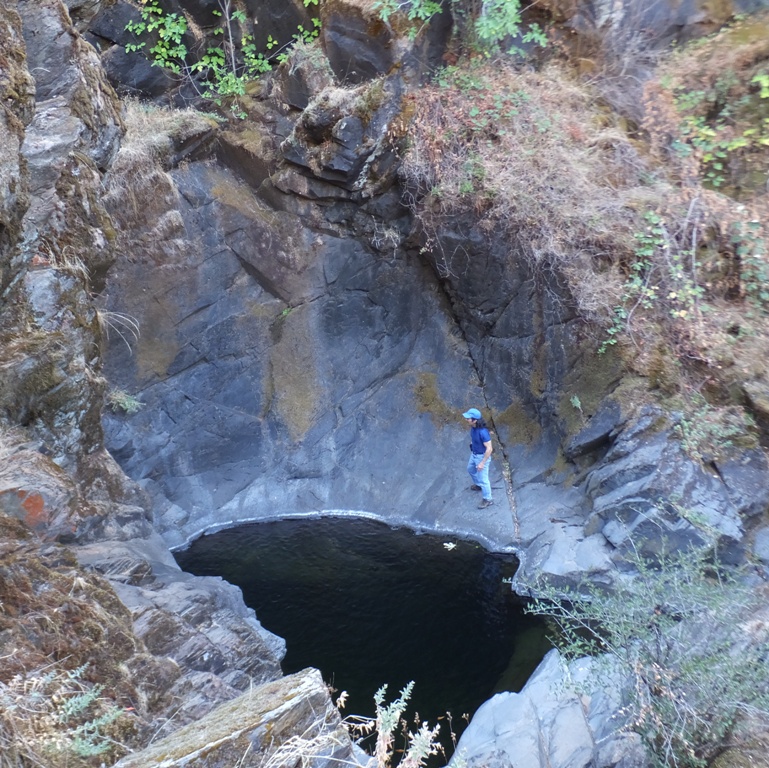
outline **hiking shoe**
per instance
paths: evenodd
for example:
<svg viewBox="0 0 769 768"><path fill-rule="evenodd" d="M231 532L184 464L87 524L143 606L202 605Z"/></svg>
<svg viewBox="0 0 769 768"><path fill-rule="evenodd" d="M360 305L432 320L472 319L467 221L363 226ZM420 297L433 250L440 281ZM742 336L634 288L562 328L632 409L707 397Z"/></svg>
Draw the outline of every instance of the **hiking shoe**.
<svg viewBox="0 0 769 768"><path fill-rule="evenodd" d="M469 490L477 491L481 491L482 490L481 486L473 484L474 485L469 486Z"/></svg>
<svg viewBox="0 0 769 768"><path fill-rule="evenodd" d="M484 499L478 504L478 509L484 509L493 505L493 500L489 499Z"/></svg>

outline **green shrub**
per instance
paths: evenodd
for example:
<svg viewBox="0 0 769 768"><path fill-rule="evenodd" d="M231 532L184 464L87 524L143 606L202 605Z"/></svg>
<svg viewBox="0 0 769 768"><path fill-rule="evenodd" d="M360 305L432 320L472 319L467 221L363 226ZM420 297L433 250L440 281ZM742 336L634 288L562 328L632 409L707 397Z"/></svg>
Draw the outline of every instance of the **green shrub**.
<svg viewBox="0 0 769 768"><path fill-rule="evenodd" d="M482 3L464 2L460 0L452 0L451 5L452 14L459 18L469 15L472 19L472 23L469 27L473 39L466 42L486 53L497 51L505 39L520 37L524 43L533 42L544 47L548 40L538 24L530 24L522 34L521 6L519 0L486 0ZM390 18L399 14L406 18L409 23L408 34L413 38L421 31L422 27L430 22L433 17L442 12L443 5L435 0L375 0L373 7L385 23L389 23ZM514 47L511 52L521 53L519 49Z"/></svg>
<svg viewBox="0 0 769 768"><path fill-rule="evenodd" d="M560 592L548 586L539 586L531 612L553 619L560 632L554 641L568 659L587 655L599 657L591 683L597 688L616 680L617 671L625 681L627 728L640 734L649 751L654 766L702 768L728 744L738 743L741 718L747 714L769 723L769 669L766 664L769 647L767 624L754 615L760 601L739 575L714 566L707 550L688 550L660 556L652 561L637 555L629 559L636 573L623 576L611 593L585 582L576 590Z"/></svg>

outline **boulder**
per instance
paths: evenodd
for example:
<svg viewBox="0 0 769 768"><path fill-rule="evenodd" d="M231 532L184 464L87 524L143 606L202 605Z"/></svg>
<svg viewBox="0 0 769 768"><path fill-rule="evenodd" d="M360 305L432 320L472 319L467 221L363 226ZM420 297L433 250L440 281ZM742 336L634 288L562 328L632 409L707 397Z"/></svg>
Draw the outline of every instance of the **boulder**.
<svg viewBox="0 0 769 768"><path fill-rule="evenodd" d="M758 531L755 537L752 550L754 556L765 566L769 566L769 528L765 527Z"/></svg>
<svg viewBox="0 0 769 768"><path fill-rule="evenodd" d="M78 509L80 500L73 480L46 456L34 450L34 446L19 445L10 450L5 440L0 449L0 510L4 515L19 519L43 540L73 541L79 521Z"/></svg>
<svg viewBox="0 0 769 768"><path fill-rule="evenodd" d="M599 691L586 692L585 681L589 679L591 666L596 662L589 659L580 659L567 666L554 649L545 658L519 694L509 692L497 694L479 708L461 737L449 766L467 766L471 768L513 768L520 765L530 768L644 768L648 765L644 750L637 737L623 732L619 689L606 687Z"/></svg>
<svg viewBox="0 0 769 768"><path fill-rule="evenodd" d="M306 184L335 185L346 191L358 193L355 197L333 192L325 196L353 199L360 197L367 198L388 188L395 180L396 163L383 164L382 160L393 152L397 143L398 130L395 126L409 110L409 102L404 96L401 76L379 80L353 88L329 85L313 98L298 118L292 132L280 147L284 160L298 168L311 179ZM318 199L318 195L305 194L309 198Z"/></svg>
<svg viewBox="0 0 769 768"><path fill-rule="evenodd" d="M739 508L732 501L729 488L715 470L708 471L700 462L690 459L684 452L679 441L672 433L664 413L655 406L644 406L617 436L603 460L587 473L585 492L593 507L585 526L586 533L601 532L620 552L630 547L647 554L690 546L718 545L720 556L736 563L741 558L744 530ZM766 466L757 476L764 476Z"/></svg>
<svg viewBox="0 0 769 768"><path fill-rule="evenodd" d="M331 768L342 763L354 766L361 765L319 672L311 669L256 687L237 698L220 706L211 713L142 751L125 757L114 768L138 768L151 765L161 768L228 768L236 764L245 768L273 765L289 765L300 758L311 759L314 766Z"/></svg>

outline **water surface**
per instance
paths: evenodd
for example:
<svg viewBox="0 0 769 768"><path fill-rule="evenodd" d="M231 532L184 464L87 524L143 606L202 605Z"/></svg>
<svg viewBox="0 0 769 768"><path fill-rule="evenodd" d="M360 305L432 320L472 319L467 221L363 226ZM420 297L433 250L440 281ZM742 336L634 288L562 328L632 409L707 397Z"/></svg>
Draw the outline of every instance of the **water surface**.
<svg viewBox="0 0 769 768"><path fill-rule="evenodd" d="M373 694L387 682L389 702L408 681L416 682L408 712L432 723L450 711L457 734L463 729L462 714L470 715L497 690L519 690L548 648L542 621L523 613L522 603L504 581L513 575L518 564L513 555L491 554L475 543L396 529L372 520L346 518L292 520L244 525L199 538L188 549L175 553L181 568L198 575L218 575L242 588L245 600L266 628L287 640L287 654L282 665L286 674L311 666L320 669L325 680L338 691L350 694L345 713L374 715Z"/></svg>

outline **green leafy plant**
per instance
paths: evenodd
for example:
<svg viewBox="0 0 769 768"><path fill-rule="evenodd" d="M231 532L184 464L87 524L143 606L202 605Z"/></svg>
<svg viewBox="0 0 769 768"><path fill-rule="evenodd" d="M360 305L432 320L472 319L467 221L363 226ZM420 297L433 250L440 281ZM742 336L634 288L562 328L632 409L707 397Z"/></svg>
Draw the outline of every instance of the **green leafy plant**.
<svg viewBox="0 0 769 768"><path fill-rule="evenodd" d="M735 254L738 258L740 283L743 292L754 307L765 313L769 307L769 268L766 261L766 245L762 236L763 228L760 221L755 220L744 222L733 222L730 238Z"/></svg>
<svg viewBox="0 0 769 768"><path fill-rule="evenodd" d="M85 681L86 665L73 670L69 670L53 667L15 676L7 682L0 682L0 761L1 765L60 766L75 768L89 764L88 758L98 756L115 758L122 751L112 735L112 727L122 718L127 716L125 711L102 698L103 687Z"/></svg>
<svg viewBox="0 0 769 768"><path fill-rule="evenodd" d="M520 3L509 0L487 0L483 3L482 10L475 21L475 32L482 47L492 50L506 38L512 36L518 36L521 24ZM521 38L523 43L533 42L542 47L547 46L547 38L538 25L531 24ZM515 52L521 52L516 47Z"/></svg>
<svg viewBox="0 0 769 768"><path fill-rule="evenodd" d="M691 458L701 461L711 461L733 446L737 440L744 440L750 437L751 433L755 433L756 425L749 413L739 406L723 407L715 407L708 403L702 395L696 394L693 398L686 413L682 414L674 430L681 440L682 447Z"/></svg>
<svg viewBox="0 0 769 768"><path fill-rule="evenodd" d="M711 551L692 549L647 559L633 554L628 561L636 573L619 580L611 592L585 582L578 589L560 591L546 585L536 585L537 597L529 611L552 619L560 630L553 640L568 659L589 655L596 658L590 683L595 689L624 679L626 727L640 735L648 749L653 765L659 768L701 768L728 743L738 743L741 716L749 714L769 723L769 670L764 662L769 649L766 626L751 618L759 599L736 574L714 565Z"/></svg>
<svg viewBox="0 0 769 768"><path fill-rule="evenodd" d="M128 22L126 29L141 38L154 33L158 40L149 50L149 57L153 65L163 67L195 84L202 79L201 95L218 106L228 105L233 115L242 119L247 116L241 102L249 83L270 70L274 61L281 62L287 57L289 48L298 42L309 43L319 35L320 21L313 18L313 28L308 30L300 25L292 40L282 45L269 34L267 44L268 55L257 50L253 35L245 31L249 20L244 11L234 6L233 0L218 0L220 9L214 12L221 22L213 34L221 39L221 44L209 46L200 58L192 62L184 40L189 25L183 15L164 12L159 0L146 0L141 7L141 22ZM145 49L146 40L126 45L126 50L130 52ZM305 7L317 5L319 0L303 0Z"/></svg>
<svg viewBox="0 0 769 768"><path fill-rule="evenodd" d="M616 344L623 332L632 335L631 322L633 315L639 310L651 310L662 309L674 320L696 321L701 311L700 300L705 291L698 281L696 238L696 230L693 230L689 247L683 247L669 232L666 222L660 214L648 210L643 217L646 224L644 230L635 233L636 244L635 257L623 287L621 302L613 311L613 320L607 331L608 338L599 347L599 353L604 353L609 346Z"/></svg>
<svg viewBox="0 0 769 768"><path fill-rule="evenodd" d="M760 89L759 96L763 99L769 99L769 73L763 72L757 74L751 79L751 83L758 85Z"/></svg>
<svg viewBox="0 0 769 768"><path fill-rule="evenodd" d="M506 38L520 36L522 22L519 0L486 0L479 7L472 26L476 46L481 50L487 52L496 51ZM389 23L391 18L400 14L410 23L409 34L413 39L433 17L442 12L442 4L434 0L375 0L373 7L378 13L383 22ZM522 42L527 43L531 42L544 47L547 43L547 37L538 25L531 23L521 37ZM457 0L452 3L452 10L462 16L466 11ZM521 53L520 49L514 48L514 52Z"/></svg>
<svg viewBox="0 0 769 768"><path fill-rule="evenodd" d="M715 190L726 184L729 167L739 155L747 154L769 145L769 118L754 120L746 127L740 116L751 113L753 96L749 94L733 98L730 94L739 81L734 72L726 70L708 90L694 90L682 85L673 90L675 107L681 115L680 136L674 143L674 149L685 157L694 150L699 155L704 183ZM758 100L769 99L769 74L759 72L749 82L759 87Z"/></svg>
<svg viewBox="0 0 769 768"><path fill-rule="evenodd" d="M437 14L442 13L441 3L434 0L375 0L373 7L378 13L383 22L388 23L391 17L398 13L402 13L409 21L427 23ZM417 29L412 29L413 36L417 34Z"/></svg>
<svg viewBox="0 0 769 768"><path fill-rule="evenodd" d="M432 728L424 721L413 731L409 731L403 719L414 685L413 681L405 686L396 699L388 704L385 703L386 685L379 689L374 697L376 714L374 718L350 716L345 721L352 734L364 737L376 733L376 742L373 752L377 768L386 768L391 765L395 754L395 735L402 727L406 742L406 746L398 763L400 768L421 768L430 756L436 755L442 750L437 739L440 729L439 723Z"/></svg>
<svg viewBox="0 0 769 768"><path fill-rule="evenodd" d="M126 30L140 37L154 32L157 33L157 42L148 50L154 65L161 66L177 74L182 74L182 64L185 60L188 52L182 40L188 29L186 18L178 13L167 14L160 5L159 0L147 0L141 7L141 22L129 22L126 26ZM126 51L132 52L144 49L147 41L141 41L137 43L130 43L125 46Z"/></svg>

